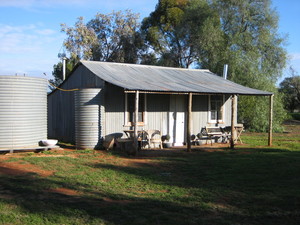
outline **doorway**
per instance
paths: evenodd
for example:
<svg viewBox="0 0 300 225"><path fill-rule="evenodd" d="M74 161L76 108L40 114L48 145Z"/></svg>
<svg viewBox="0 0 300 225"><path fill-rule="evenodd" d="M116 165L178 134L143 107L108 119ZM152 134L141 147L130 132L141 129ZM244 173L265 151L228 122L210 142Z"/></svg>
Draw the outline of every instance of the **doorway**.
<svg viewBox="0 0 300 225"><path fill-rule="evenodd" d="M170 101L169 122L169 133L171 138L170 140L173 144L173 146L183 146L183 145L185 141L185 118L186 112L185 114L186 106L185 95L171 95L170 97Z"/></svg>

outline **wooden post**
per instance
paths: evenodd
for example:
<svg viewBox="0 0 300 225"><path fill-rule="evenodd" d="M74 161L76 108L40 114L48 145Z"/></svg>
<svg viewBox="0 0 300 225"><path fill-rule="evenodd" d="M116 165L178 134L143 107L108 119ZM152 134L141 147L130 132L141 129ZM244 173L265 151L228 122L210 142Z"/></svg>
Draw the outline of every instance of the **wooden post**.
<svg viewBox="0 0 300 225"><path fill-rule="evenodd" d="M139 104L139 91L136 91L135 100L135 105L134 122L134 149L136 154L138 150L138 128L137 130L138 120Z"/></svg>
<svg viewBox="0 0 300 225"><path fill-rule="evenodd" d="M272 124L273 120L273 99L274 95L273 94L270 96L269 103L269 127L268 142L268 146L272 146L272 134L273 128Z"/></svg>
<svg viewBox="0 0 300 225"><path fill-rule="evenodd" d="M192 118L192 93L189 93L188 98L188 104L187 121L187 151L190 152L191 152L191 134Z"/></svg>
<svg viewBox="0 0 300 225"><path fill-rule="evenodd" d="M231 102L232 100L231 105L231 134L230 145L231 149L235 149L234 148L235 143L234 142L236 138L236 135L235 124L237 112L236 111L237 98L236 95L232 95Z"/></svg>

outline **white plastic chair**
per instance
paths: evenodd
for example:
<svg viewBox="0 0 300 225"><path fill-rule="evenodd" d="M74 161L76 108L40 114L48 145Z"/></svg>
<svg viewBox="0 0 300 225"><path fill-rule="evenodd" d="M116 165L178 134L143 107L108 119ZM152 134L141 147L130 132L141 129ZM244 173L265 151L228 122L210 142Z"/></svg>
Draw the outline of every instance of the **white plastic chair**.
<svg viewBox="0 0 300 225"><path fill-rule="evenodd" d="M155 148L156 144L158 144L160 149L162 149L163 148L162 143L161 136L161 132L158 130L146 130L145 132L146 134L149 148L151 147Z"/></svg>

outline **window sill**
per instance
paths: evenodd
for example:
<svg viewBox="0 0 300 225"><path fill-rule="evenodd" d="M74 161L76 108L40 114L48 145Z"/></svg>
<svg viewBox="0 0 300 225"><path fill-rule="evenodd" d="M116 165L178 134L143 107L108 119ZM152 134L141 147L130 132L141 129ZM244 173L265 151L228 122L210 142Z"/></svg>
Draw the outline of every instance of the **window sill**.
<svg viewBox="0 0 300 225"><path fill-rule="evenodd" d="M225 124L225 122L223 121L210 121L206 124Z"/></svg>
<svg viewBox="0 0 300 225"><path fill-rule="evenodd" d="M134 126L134 123L130 122L127 122L129 123L122 125L125 127L129 127ZM145 126L145 123L143 122L138 122L137 126Z"/></svg>

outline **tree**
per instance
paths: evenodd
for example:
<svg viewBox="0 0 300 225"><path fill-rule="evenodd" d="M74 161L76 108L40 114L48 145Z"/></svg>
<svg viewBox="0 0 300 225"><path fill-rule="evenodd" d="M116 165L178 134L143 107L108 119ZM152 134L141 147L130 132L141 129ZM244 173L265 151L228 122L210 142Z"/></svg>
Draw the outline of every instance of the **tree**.
<svg viewBox="0 0 300 225"><path fill-rule="evenodd" d="M81 60L107 61L112 62L137 63L141 60L142 57L147 58L143 54L146 49L144 44L144 40L141 35L140 30L139 15L132 13L129 9L123 13L122 11L114 12L106 15L98 13L95 17L86 23L84 21L83 17L79 17L77 22L75 23L74 27L70 27L65 24L61 24L62 30L67 36L63 44L69 54L66 64L66 75L67 77L77 63ZM49 81L58 86L62 81L62 63L60 62L53 66L53 73L54 79Z"/></svg>
<svg viewBox="0 0 300 225"><path fill-rule="evenodd" d="M200 67L209 69L213 72L220 74L224 64L229 64L228 78L237 83L250 87L268 91L275 93L274 104L274 129L280 129L281 123L285 116L282 103L282 96L277 94L276 81L280 77L287 60L287 54L283 47L285 39L277 33L278 17L275 10L271 9L271 0L160 0L157 5L155 11L151 13L149 17L145 18L142 24L142 28L148 42L158 59L163 65L181 67L187 67L194 63ZM268 99L264 98L241 96L239 100L239 118L244 122L246 127L250 127L263 131L267 129Z"/></svg>
<svg viewBox="0 0 300 225"><path fill-rule="evenodd" d="M159 0L155 10L151 13L149 17L145 18L142 23L142 30L145 36L147 42L157 57L157 64L167 66L188 68L194 62L198 61L199 57L197 50L198 46L205 43L205 39L212 35L206 32L204 32L207 27L218 26L219 24L218 18L208 5L205 0Z"/></svg>
<svg viewBox="0 0 300 225"><path fill-rule="evenodd" d="M280 83L279 88L279 92L283 93L284 94L284 98L285 108L291 112L294 112L295 109L300 109L300 77L294 69L295 68L290 67L291 77L287 77Z"/></svg>
<svg viewBox="0 0 300 225"><path fill-rule="evenodd" d="M275 94L274 103L274 121L273 126L275 130L280 130L281 124L286 114L283 109L282 96L277 93L276 82L281 75L286 64L287 58L286 50L284 48L285 38L280 36L277 31L278 25L278 17L276 11L272 9L270 0L210 0L211 7L217 11L220 16L221 26L223 33L223 44L222 48L212 48L207 52L208 58L212 51L220 55L219 60L225 64L229 64L228 78L237 83L250 87L272 92ZM246 127L253 128L258 131L263 131L267 130L268 100L260 97L239 96L239 117ZM207 67L214 72L218 72L221 68L216 67L211 61L207 61Z"/></svg>
<svg viewBox="0 0 300 225"><path fill-rule="evenodd" d="M79 18L74 27L69 27L62 23L62 31L66 33L68 37L64 42L65 47L72 57L78 60L83 59L87 60L116 62L137 63L139 59L139 55L142 51L144 46L143 44L143 40L139 31L140 24L138 21L140 15L132 13L129 9L124 13L120 11L111 13L106 15L98 13L95 18L90 20L87 24L84 23L82 17Z"/></svg>
<svg viewBox="0 0 300 225"><path fill-rule="evenodd" d="M58 87L62 82L63 80L63 63L61 62L59 62L53 66L53 69L52 74L54 78L55 79L50 79L49 82L54 85L49 85L49 89L52 90L56 89L55 88L54 86ZM71 58L66 60L66 78L69 76L72 70L76 64L77 62L78 61Z"/></svg>
<svg viewBox="0 0 300 225"><path fill-rule="evenodd" d="M260 78L266 79L275 84L276 80L281 76L282 70L285 66L287 58L287 54L283 46L285 39L278 35L277 29L278 27L278 16L275 10L271 9L270 4L271 4L270 0L212 0L212 7L217 11L220 16L222 28L223 32L224 32L225 46L222 50L226 50L225 54L222 54L224 58L224 61L231 65L231 71L228 77L233 80L242 84L250 85Z"/></svg>

